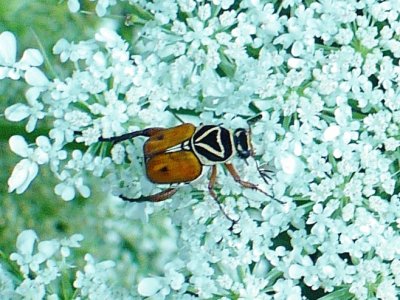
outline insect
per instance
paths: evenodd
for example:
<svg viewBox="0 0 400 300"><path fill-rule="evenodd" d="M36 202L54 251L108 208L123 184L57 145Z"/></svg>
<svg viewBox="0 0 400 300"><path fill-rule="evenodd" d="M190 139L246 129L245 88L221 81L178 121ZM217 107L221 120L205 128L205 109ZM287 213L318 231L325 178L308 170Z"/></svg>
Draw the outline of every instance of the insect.
<svg viewBox="0 0 400 300"><path fill-rule="evenodd" d="M233 131L219 125L201 125L197 127L189 123L185 123L171 128L163 128L155 127L137 131L110 138L100 138L99 141L117 143L140 136L148 137L143 147L146 175L151 182L158 184L171 184L191 182L199 177L202 173L204 166L211 166L211 172L208 185L209 193L225 214L213 188L216 182L218 164L223 164L236 182L246 188L257 190L268 196L270 196L255 184L242 180L235 168L230 162L234 155L246 160L249 157L254 155L250 139L250 130L240 128ZM150 201L155 202L166 200L177 192L178 187L170 187L158 193L133 199L120 195L122 199L132 202ZM263 179L266 174L259 169L257 164L257 168Z"/></svg>

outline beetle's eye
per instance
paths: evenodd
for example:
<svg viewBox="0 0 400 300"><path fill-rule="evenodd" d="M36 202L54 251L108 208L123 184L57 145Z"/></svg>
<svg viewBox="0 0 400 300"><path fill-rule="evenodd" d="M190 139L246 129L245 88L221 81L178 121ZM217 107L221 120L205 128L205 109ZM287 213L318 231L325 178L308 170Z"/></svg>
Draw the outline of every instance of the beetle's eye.
<svg viewBox="0 0 400 300"><path fill-rule="evenodd" d="M237 149L238 156L244 159L248 158L251 154L251 148L249 138L249 134L245 129L241 128L235 130L234 135L234 140L236 151Z"/></svg>

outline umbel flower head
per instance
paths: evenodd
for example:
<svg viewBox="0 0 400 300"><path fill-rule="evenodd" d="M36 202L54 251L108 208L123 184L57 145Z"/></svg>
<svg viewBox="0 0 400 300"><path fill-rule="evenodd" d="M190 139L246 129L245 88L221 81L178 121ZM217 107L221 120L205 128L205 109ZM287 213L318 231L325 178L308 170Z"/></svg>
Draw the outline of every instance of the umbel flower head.
<svg viewBox="0 0 400 300"><path fill-rule="evenodd" d="M114 194L132 198L153 194L161 189L147 179L143 164L143 139L134 139L113 145L98 141L149 127L172 127L183 121L198 124L221 124L233 130L247 125L245 120L259 114L261 119L252 126L252 140L257 162L252 161L247 165L235 158L241 177L268 192L272 197L244 189L221 170L215 189L227 215L238 217L235 224L226 218L208 192L207 176L182 188L169 202L141 206L143 216L164 209L179 230L179 250L165 263L163 275L148 274L132 283L139 296L152 298L290 299L317 298L398 299L400 284L400 234L399 164L400 128L399 6L393 1L277 1L198 1L188 0L146 1L136 0L125 4L132 7L133 39L129 42L113 29L101 28L91 40L73 42L63 39L54 44L53 54L58 55L61 63L74 69L67 76L50 78L41 67L43 60L38 50L26 49L20 61L16 59L16 40L11 32L0 34L0 78L25 81L28 86L25 100L7 107L5 117L12 122L25 122L27 132L34 132L43 120L52 125L47 136L40 136L31 144L21 135L10 137L10 148L23 159L15 166L8 183L10 192L23 193L36 176L40 165L47 164L60 182L54 192L67 202L79 195L88 198L91 194L89 178L96 177L96 182ZM92 255L86 255L87 267L78 273L74 285L86 297L95 288L108 293L108 280L99 275L114 267L112 262L96 263ZM107 15L109 7L121 4L116 1L96 1L96 12L99 17ZM274 170L271 182L265 183L256 171L264 163ZM24 272L36 264L32 256L25 260L13 255ZM80 10L79 0L67 2L72 13Z"/></svg>

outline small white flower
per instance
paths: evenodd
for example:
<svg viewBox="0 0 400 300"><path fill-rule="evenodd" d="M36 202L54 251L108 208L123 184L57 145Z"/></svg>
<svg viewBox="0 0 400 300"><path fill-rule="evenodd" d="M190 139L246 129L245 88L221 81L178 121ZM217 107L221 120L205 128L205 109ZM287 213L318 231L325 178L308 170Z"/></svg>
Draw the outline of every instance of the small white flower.
<svg viewBox="0 0 400 300"><path fill-rule="evenodd" d="M40 247L38 252L34 254L34 247L35 243L38 239L36 233L32 230L25 230L18 235L16 244L18 252L10 255L10 260L15 260L20 267L21 272L25 275L28 275L30 271L37 272L39 269L41 264L53 255L58 248L58 243L55 241L44 241L39 243Z"/></svg>
<svg viewBox="0 0 400 300"><path fill-rule="evenodd" d="M114 31L104 27L99 30L99 31L95 36L96 40L100 42L104 42L108 48L111 48L124 47L125 44L121 37Z"/></svg>
<svg viewBox="0 0 400 300"><path fill-rule="evenodd" d="M40 66L43 62L43 58L41 54L38 50L34 49L29 49L25 50L22 57L20 61L16 62L16 41L15 36L10 32L6 31L0 34L0 79L8 77L14 80L18 80L24 73L30 71L30 68Z"/></svg>
<svg viewBox="0 0 400 300"><path fill-rule="evenodd" d="M348 45L352 40L354 35L352 30L349 28L340 28L338 31L337 35L335 37L336 42L342 45Z"/></svg>
<svg viewBox="0 0 400 300"><path fill-rule="evenodd" d="M45 295L45 285L37 280L32 280L28 278L27 278L22 281L22 282L16 289L16 293L20 295L25 299L34 300L42 300Z"/></svg>
<svg viewBox="0 0 400 300"><path fill-rule="evenodd" d="M302 295L300 287L297 285L291 280L285 280L279 279L274 285L274 291L276 292L275 296L279 299L301 300L302 298L301 294Z"/></svg>
<svg viewBox="0 0 400 300"><path fill-rule="evenodd" d="M51 282L55 280L60 276L61 276L60 270L57 265L55 261L51 260L47 260L46 263L46 267L38 272L37 277L36 279L40 282L45 284L46 285L50 284Z"/></svg>
<svg viewBox="0 0 400 300"><path fill-rule="evenodd" d="M33 230L25 230L19 234L17 238L16 245L17 249L21 255L26 256L31 255L33 252L33 248L35 241L39 239L38 238L36 234Z"/></svg>
<svg viewBox="0 0 400 300"><path fill-rule="evenodd" d="M236 12L233 10L226 10L228 11L224 11L219 17L220 22L223 27L228 27L234 24L236 21L237 12ZM229 36L230 40L232 38L230 34Z"/></svg>
<svg viewBox="0 0 400 300"><path fill-rule="evenodd" d="M71 236L71 237L67 239L65 238L60 241L60 247L61 245L60 252L63 257L68 257L70 254L70 248L78 248L80 247L80 243L83 239L84 238L83 235L79 234L75 234Z"/></svg>
<svg viewBox="0 0 400 300"><path fill-rule="evenodd" d="M398 295L394 281L389 279L386 279L382 281L377 288L376 296L380 299L390 300L394 300L398 299Z"/></svg>
<svg viewBox="0 0 400 300"><path fill-rule="evenodd" d="M185 13L189 13L193 11L196 6L196 2L193 0L179 0L177 1L180 7L181 11Z"/></svg>
<svg viewBox="0 0 400 300"><path fill-rule="evenodd" d="M124 162L126 154L125 152L125 148L120 144L115 144L117 145L114 145L111 151L112 159L116 164L121 164Z"/></svg>
<svg viewBox="0 0 400 300"><path fill-rule="evenodd" d="M113 294L113 290L109 288L112 269L115 267L115 263L112 261L104 261L96 263L94 259L89 253L85 255L86 264L83 271L77 271L75 280L72 285L80 291L80 295L86 298L99 299L109 299L114 298Z"/></svg>
<svg viewBox="0 0 400 300"><path fill-rule="evenodd" d="M24 104L20 103L15 104L9 107L5 111L5 115L7 119L14 122L18 122L28 117L30 117L26 126L26 131L31 132L35 129L37 121L44 118L46 114L43 110L44 109L44 105L36 100L39 98L40 91L36 89L32 88L27 91L25 95L29 106Z"/></svg>
<svg viewBox="0 0 400 300"><path fill-rule="evenodd" d="M8 192L13 192L14 190L19 194L23 193L27 188L32 181L36 176L38 172L38 165L34 162L28 159L22 159L14 168L12 173L8 181Z"/></svg>
<svg viewBox="0 0 400 300"><path fill-rule="evenodd" d="M60 176L61 183L57 184L54 189L55 193L61 197L64 201L69 201L75 198L76 193L75 188L79 192L82 197L87 198L91 195L90 188L83 183L83 178L79 175L73 176L65 170L63 170Z"/></svg>
<svg viewBox="0 0 400 300"><path fill-rule="evenodd" d="M38 172L38 165L45 164L51 160L51 164L52 170L56 170L58 165L59 161L66 158L66 153L64 150L60 150L60 145L51 145L49 138L40 135L36 140L36 148L30 148L22 136L12 136L9 141L10 147L13 152L24 158L16 165L8 181L9 189L9 193L15 190L19 194L24 192L31 182L36 176Z"/></svg>

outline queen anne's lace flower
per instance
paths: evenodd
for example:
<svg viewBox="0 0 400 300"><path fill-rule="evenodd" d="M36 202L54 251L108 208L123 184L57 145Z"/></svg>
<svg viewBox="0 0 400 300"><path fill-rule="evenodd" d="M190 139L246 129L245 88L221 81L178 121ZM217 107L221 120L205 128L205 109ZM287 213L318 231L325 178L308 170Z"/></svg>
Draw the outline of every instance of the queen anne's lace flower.
<svg viewBox="0 0 400 300"><path fill-rule="evenodd" d="M100 137L107 138L147 127L170 127L181 122L221 124L232 129L248 126L247 119L257 114L262 117L251 127L255 156L245 163L232 159L242 178L258 184L270 197L253 190L246 190L220 169L215 190L221 203L216 203L208 194L208 181L206 176L182 187L173 200L158 204L124 206L121 212L113 201L113 214L119 214L119 223L107 218L108 238L130 249L116 232L136 236L143 235L123 223L127 216L144 219L162 208L166 209L174 225L179 228L179 249L168 239L147 240L142 247L150 253L158 242L166 253L176 252L166 262L156 262L165 273L122 278L118 273L121 262L108 260L99 263L91 253L85 256L85 268L77 270L73 283L76 297L99 299L140 297L188 299L192 297L231 299L300 299L308 297L398 299L400 283L399 242L399 145L400 122L399 79L400 35L399 10L395 1L310 1L288 0L278 2L218 0L208 1L180 0L157 1L131 0L123 4L131 8L132 40L128 42L114 30L102 27L91 40L71 42L61 38L52 49L63 64L71 64L73 71L61 79L44 73L43 58L38 50L26 49L18 61L15 36L7 31L0 34L0 79L24 80L27 85L26 102L13 104L5 110L5 117L14 123L27 120L26 131L32 133L42 122L50 125L48 137L41 135L32 144L19 134L9 139L10 150L23 158L15 167L8 181L9 192L23 193L38 174L39 166L48 164L59 181L54 192L67 202L79 195L88 198L91 193L88 177L96 176L95 183L114 194L130 197L152 194L160 189L147 179L143 164L143 138L112 145L98 142ZM63 267L73 267L66 262L83 237L79 235L60 240L40 241L34 231L26 230L17 237L17 251L10 256L19 267L22 278L18 284L5 279L9 274L0 268L0 295L17 294L32 298L48 296L48 285L62 277ZM96 14L101 17L121 2L114 0L94 1ZM81 1L68 0L70 12L79 12ZM131 289L112 288L118 279L127 281ZM258 171L272 170L270 180L263 180ZM120 259L129 264L137 264L131 256Z"/></svg>

